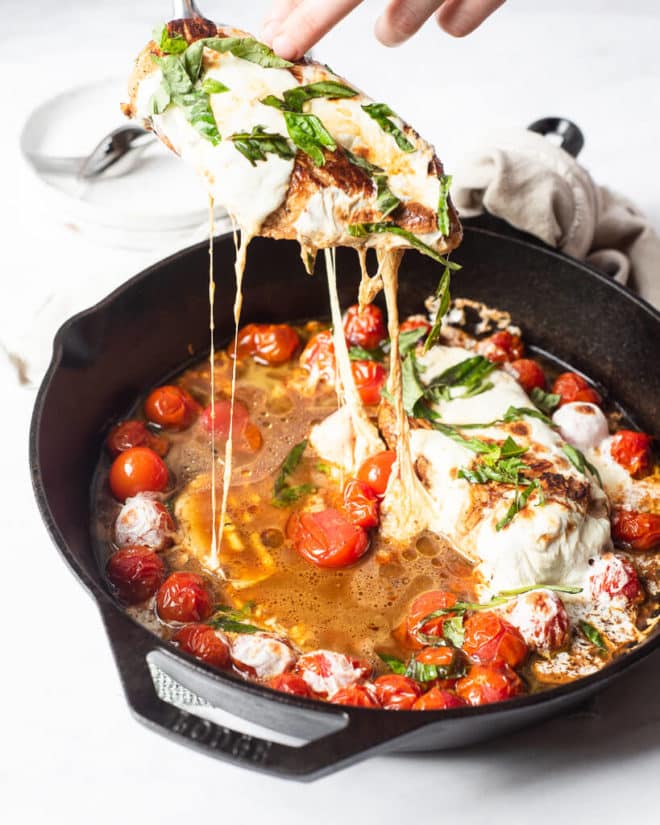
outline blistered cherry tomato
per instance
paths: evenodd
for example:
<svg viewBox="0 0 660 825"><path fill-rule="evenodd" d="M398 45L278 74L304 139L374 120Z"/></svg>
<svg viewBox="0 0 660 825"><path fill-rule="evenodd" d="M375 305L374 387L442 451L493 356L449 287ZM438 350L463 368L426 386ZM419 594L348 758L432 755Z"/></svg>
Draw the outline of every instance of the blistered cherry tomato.
<svg viewBox="0 0 660 825"><path fill-rule="evenodd" d="M146 417L154 423L165 428L182 430L191 425L199 413L200 406L187 391L177 386L171 385L165 385L152 391L145 401L144 410Z"/></svg>
<svg viewBox="0 0 660 825"><path fill-rule="evenodd" d="M106 567L106 574L111 583L116 587L121 599L129 604L137 604L151 597L157 590L165 576L165 567L163 561L151 548L143 546L127 546L114 553L110 558Z"/></svg>
<svg viewBox="0 0 660 825"><path fill-rule="evenodd" d="M225 640L211 627L205 624L191 623L179 629L173 636L173 641L177 642L182 650L215 667L221 668L226 666L229 661L229 647Z"/></svg>
<svg viewBox="0 0 660 825"><path fill-rule="evenodd" d="M300 343L299 336L293 328L285 324L249 324L239 331L237 351L239 357L252 356L255 361L265 364L274 365L284 364L292 358Z"/></svg>
<svg viewBox="0 0 660 825"><path fill-rule="evenodd" d="M400 333L411 331L415 329L424 329L426 335L430 331L432 324L422 316L411 316L400 324ZM421 341L424 336L422 336Z"/></svg>
<svg viewBox="0 0 660 825"><path fill-rule="evenodd" d="M377 495L367 483L352 478L346 483L343 493L343 508L352 523L363 528L373 528L379 524L379 500Z"/></svg>
<svg viewBox="0 0 660 825"><path fill-rule="evenodd" d="M582 376L572 372L564 372L557 377L553 383L552 392L560 396L560 406L567 403L578 402L592 403L599 406L603 401L599 393L593 388L589 384Z"/></svg>
<svg viewBox="0 0 660 825"><path fill-rule="evenodd" d="M441 668L450 670L454 667L458 658L464 659L459 650L453 647L446 645L441 645L424 648L414 655L415 660L419 663L425 665L432 665Z"/></svg>
<svg viewBox="0 0 660 825"><path fill-rule="evenodd" d="M569 641L570 619L561 599L557 593L549 590L535 590L518 596L509 602L503 610L507 620L517 629L531 649L546 653L561 648Z"/></svg>
<svg viewBox="0 0 660 825"><path fill-rule="evenodd" d="M457 597L451 592L439 590L425 592L413 601L406 620L407 642L410 646L418 649L424 647L424 643L416 638L416 633L420 632L427 635L442 638L445 621L455 615L450 612L442 614L421 624L426 617L437 611L450 609L457 601Z"/></svg>
<svg viewBox="0 0 660 825"><path fill-rule="evenodd" d="M332 703L336 704L368 708L376 708L380 707L379 703L375 695L371 689L364 685L352 685L341 690L334 694L330 699Z"/></svg>
<svg viewBox="0 0 660 825"><path fill-rule="evenodd" d="M546 380L544 372L538 362L532 359L523 359L514 360L511 364L511 368L516 374L518 381L526 392L529 393L535 388L544 389L546 384Z"/></svg>
<svg viewBox="0 0 660 825"><path fill-rule="evenodd" d="M363 404L370 406L374 406L380 403L381 397L381 391L385 383L387 376L386 368L381 364L377 362L369 360L357 360L351 362L351 370L355 384Z"/></svg>
<svg viewBox="0 0 660 825"><path fill-rule="evenodd" d="M473 659L483 664L496 661L501 661L513 667L517 667L525 661L529 654L529 649L520 632L498 614L492 611L477 611L465 621L464 626L465 632L463 650Z"/></svg>
<svg viewBox="0 0 660 825"><path fill-rule="evenodd" d="M336 363L332 330L323 330L310 338L300 356L300 366L307 370L310 376L310 383L315 386L320 380L332 385L336 383Z"/></svg>
<svg viewBox="0 0 660 825"><path fill-rule="evenodd" d="M483 705L510 699L524 692L524 684L513 669L502 662L495 662L487 665L473 665L467 675L458 681L456 688L457 695L470 705Z"/></svg>
<svg viewBox="0 0 660 825"><path fill-rule="evenodd" d="M353 564L365 554L369 546L369 537L364 529L351 523L345 514L335 508L329 508L320 512L303 512L292 515L287 526L287 534L292 541L296 551L304 558L320 567L343 567Z"/></svg>
<svg viewBox="0 0 660 825"><path fill-rule="evenodd" d="M615 461L623 467L633 476L649 471L651 464L651 448L652 437L640 432L628 430L620 430L611 437L610 452Z"/></svg>
<svg viewBox="0 0 660 825"><path fill-rule="evenodd" d="M378 496L384 496L391 473L393 464L396 460L396 451L392 450L388 450L377 454L365 460L358 470L357 474L357 478L371 487Z"/></svg>
<svg viewBox="0 0 660 825"><path fill-rule="evenodd" d="M467 703L455 693L445 689L437 687L433 687L414 702L412 710L444 710L463 706Z"/></svg>
<svg viewBox="0 0 660 825"><path fill-rule="evenodd" d="M619 602L626 606L644 601L644 591L635 567L629 559L613 553L605 553L596 559L591 567L589 582L592 597Z"/></svg>
<svg viewBox="0 0 660 825"><path fill-rule="evenodd" d="M375 349L388 336L382 312L375 304L367 304L361 312L358 305L351 306L347 311L344 318L344 330L348 343L353 346L359 346L369 350Z"/></svg>
<svg viewBox="0 0 660 825"><path fill-rule="evenodd" d="M374 682L374 689L378 700L382 707L393 710L410 710L422 692L422 687L418 682L408 677L396 674L388 674L378 677Z"/></svg>
<svg viewBox="0 0 660 825"><path fill-rule="evenodd" d="M166 488L169 480L168 470L162 459L152 450L146 447L135 447L122 452L112 463L109 473L109 483L112 493L118 500L122 501L141 492L160 492Z"/></svg>
<svg viewBox="0 0 660 825"><path fill-rule="evenodd" d="M325 650L318 650L301 655L295 665L295 671L303 678L314 694L326 697L335 695L338 691L357 683L370 675L371 667L366 663L338 652Z"/></svg>
<svg viewBox="0 0 660 825"><path fill-rule="evenodd" d="M204 580L199 574L180 571L171 574L160 587L157 594L157 611L160 618L166 622L182 622L186 623L202 621L210 616L212 612L212 604L211 597Z"/></svg>
<svg viewBox="0 0 660 825"><path fill-rule="evenodd" d="M175 524L168 509L150 493L144 493L128 498L118 514L115 524L115 541L118 546L133 545L144 545L156 551L163 550L174 542L172 536L175 529Z"/></svg>
<svg viewBox="0 0 660 825"><path fill-rule="evenodd" d="M263 440L259 428L250 421L247 407L239 401L235 401L234 406L232 442L237 448L246 450L250 452L256 452L262 446ZM223 399L217 399L214 405L214 411L210 404L204 409L200 417L200 421L205 430L210 433L213 429L216 438L227 439L230 425L231 402Z"/></svg>
<svg viewBox="0 0 660 825"><path fill-rule="evenodd" d="M286 693L308 698L312 696L312 692L306 682L300 675L293 673L283 673L273 677L267 682L267 686L273 689Z"/></svg>
<svg viewBox="0 0 660 825"><path fill-rule="evenodd" d="M660 544L660 514L644 513L627 510L615 511L612 522L612 535L615 540L628 544L633 551L648 551Z"/></svg>
<svg viewBox="0 0 660 825"><path fill-rule="evenodd" d="M155 434L148 429L144 422L137 420L130 420L118 424L111 430L106 439L106 446L111 455L115 457L130 448L140 446L148 447L162 457L166 455L169 448L169 440L165 436Z"/></svg>
<svg viewBox="0 0 660 825"><path fill-rule="evenodd" d="M497 363L512 362L523 358L524 354L524 346L520 336L513 334L506 330L502 330L495 333L487 338L480 341L477 347L478 352L491 361Z"/></svg>

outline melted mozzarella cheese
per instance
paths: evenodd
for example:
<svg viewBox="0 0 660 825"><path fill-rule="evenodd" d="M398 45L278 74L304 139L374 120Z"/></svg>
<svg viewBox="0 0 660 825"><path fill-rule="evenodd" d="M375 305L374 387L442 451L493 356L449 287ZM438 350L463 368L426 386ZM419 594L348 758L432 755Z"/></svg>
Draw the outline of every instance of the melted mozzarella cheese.
<svg viewBox="0 0 660 825"><path fill-rule="evenodd" d="M613 507L644 512L660 513L660 489L656 475L640 479L636 479L612 457L611 448L612 438L608 437L602 441L595 447L585 452L588 459L596 468L602 480L604 489Z"/></svg>
<svg viewBox="0 0 660 825"><path fill-rule="evenodd" d="M581 402L573 402L562 405L552 416L553 423L558 427L561 435L566 441L581 450L591 449L599 445L609 434L608 422L602 410L594 404Z"/></svg>

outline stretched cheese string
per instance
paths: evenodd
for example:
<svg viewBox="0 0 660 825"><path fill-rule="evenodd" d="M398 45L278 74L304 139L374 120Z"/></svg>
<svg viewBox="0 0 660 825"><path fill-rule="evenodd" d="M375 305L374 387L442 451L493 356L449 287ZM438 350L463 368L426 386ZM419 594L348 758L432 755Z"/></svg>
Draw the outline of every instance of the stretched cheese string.
<svg viewBox="0 0 660 825"><path fill-rule="evenodd" d="M209 313L210 347L209 361L210 373L211 437L211 541L210 556L212 560L217 560L218 556L216 524L217 502L216 493L215 420L215 348L214 344L215 336L214 306L215 296L214 263L214 201L213 196L209 194Z"/></svg>
<svg viewBox="0 0 660 825"><path fill-rule="evenodd" d="M373 277L369 276L367 265L367 249L363 247L358 247L357 251L361 275L358 297L358 302L360 310L374 301L377 295L383 287L383 283L381 273L381 266L382 262L380 258L378 269Z"/></svg>

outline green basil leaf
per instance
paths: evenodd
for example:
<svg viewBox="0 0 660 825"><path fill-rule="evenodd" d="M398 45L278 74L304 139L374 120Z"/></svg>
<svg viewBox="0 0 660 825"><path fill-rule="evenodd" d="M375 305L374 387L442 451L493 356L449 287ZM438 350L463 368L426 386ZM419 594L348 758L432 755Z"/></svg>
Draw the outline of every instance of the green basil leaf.
<svg viewBox="0 0 660 825"><path fill-rule="evenodd" d="M307 438L294 446L284 460L274 484L272 504L277 507L284 508L298 500L305 495L316 492L314 485L306 484L295 486L290 486L287 481L288 477L296 470L300 463L308 443Z"/></svg>
<svg viewBox="0 0 660 825"><path fill-rule="evenodd" d="M201 88L207 95L223 93L229 91L229 88L218 80L207 77L203 80Z"/></svg>
<svg viewBox="0 0 660 825"><path fill-rule="evenodd" d="M456 648L461 648L463 644L465 634L462 615L457 615L444 621L443 626L443 636L446 641Z"/></svg>
<svg viewBox="0 0 660 825"><path fill-rule="evenodd" d="M267 161L267 154L275 154L284 159L293 159L295 154L288 141L283 135L266 132L263 126L258 125L249 133L237 133L229 137L234 143L236 149L254 166L260 161Z"/></svg>
<svg viewBox="0 0 660 825"><path fill-rule="evenodd" d="M552 414L559 404L561 400L561 396L557 394L548 393L540 388L536 387L531 390L530 397L533 402L541 411L549 416Z"/></svg>
<svg viewBox="0 0 660 825"><path fill-rule="evenodd" d="M358 346L351 346L348 351L350 361L360 361L364 360L382 363L384 359L384 356L381 350L368 350Z"/></svg>
<svg viewBox="0 0 660 825"><path fill-rule="evenodd" d="M445 268L437 286L435 296L438 300L438 307L432 328L429 332L424 345L424 354L430 349L440 336L442 323L449 309L451 300L450 289L451 276L449 262L446 262Z"/></svg>
<svg viewBox="0 0 660 825"><path fill-rule="evenodd" d="M172 102L182 110L186 118L197 131L213 145L217 145L221 142L221 138L210 103L208 95L200 90L195 90L185 94L172 95Z"/></svg>
<svg viewBox="0 0 660 825"><path fill-rule="evenodd" d="M602 652L607 652L608 648L603 636L593 625L584 620L580 620L579 625L580 629L586 638Z"/></svg>
<svg viewBox="0 0 660 825"><path fill-rule="evenodd" d="M513 501L506 514L496 525L496 530L500 531L512 521L517 513L525 507L530 496L536 490L540 490L540 485L538 480L532 480L522 491L516 490Z"/></svg>
<svg viewBox="0 0 660 825"><path fill-rule="evenodd" d="M572 465L580 472L586 475L586 470L588 470L598 481L602 488L602 480L596 467L588 461L581 451L569 444L564 444L562 448Z"/></svg>
<svg viewBox="0 0 660 825"><path fill-rule="evenodd" d="M426 327L418 327L400 333L399 338L399 352L402 357L407 355L410 351L414 349L419 340L426 334Z"/></svg>
<svg viewBox="0 0 660 825"><path fill-rule="evenodd" d="M403 132L390 118L396 115L387 104L381 103L362 105L362 109L373 119L377 122L383 131L392 136L401 150L408 153L416 151L416 148Z"/></svg>
<svg viewBox="0 0 660 825"><path fill-rule="evenodd" d="M381 174L385 171L382 168L371 163L361 156L353 153L347 149L344 148L343 150L350 163L361 169L371 176L375 176L377 174Z"/></svg>
<svg viewBox="0 0 660 825"><path fill-rule="evenodd" d="M378 175L374 178L377 188L377 196L375 204L376 208L382 213L382 218L386 217L400 205L401 201L389 190L387 178L385 175Z"/></svg>
<svg viewBox="0 0 660 825"><path fill-rule="evenodd" d="M187 72L183 62L178 56L172 55L168 55L164 57L158 57L154 56L153 59L159 66L171 95L182 95L194 92L194 87L193 82Z"/></svg>
<svg viewBox="0 0 660 825"><path fill-rule="evenodd" d="M223 615L219 615L212 618L206 623L215 629L235 633L246 633L248 634L260 632L264 632L263 629L251 624L237 620L228 616Z"/></svg>
<svg viewBox="0 0 660 825"><path fill-rule="evenodd" d="M400 675L404 675L406 671L406 665L403 661L396 657L385 653L377 653L378 657L388 666L391 672Z"/></svg>
<svg viewBox="0 0 660 825"><path fill-rule="evenodd" d="M183 61L184 67L192 83L195 83L199 78L201 74L204 42L203 40L198 40L190 45L183 55Z"/></svg>
<svg viewBox="0 0 660 825"><path fill-rule="evenodd" d="M531 408L523 407L516 407L510 406L501 420L504 423L508 423L520 420L525 416L535 418L541 421L551 427L555 426L550 418L542 412Z"/></svg>
<svg viewBox="0 0 660 825"><path fill-rule="evenodd" d="M411 232L391 223L361 223L348 225L348 231L351 236L356 238L365 237L371 234L394 234L404 238L408 243L412 247L453 271L461 269L460 265L449 261L438 253L431 247L424 243Z"/></svg>
<svg viewBox="0 0 660 825"><path fill-rule="evenodd" d="M169 33L166 23L160 26L155 28L153 34L153 38L161 50L166 54L170 54L174 55L183 53L188 48L188 44L186 40L180 33L176 32Z"/></svg>
<svg viewBox="0 0 660 825"><path fill-rule="evenodd" d="M447 175L443 175L439 177L440 184L440 188L438 210L438 230L443 236L447 237L450 232L449 202L448 200L450 187L452 180L452 176Z"/></svg>
<svg viewBox="0 0 660 825"><path fill-rule="evenodd" d="M293 486L285 485L273 499L271 503L278 508L285 508L299 500L305 496L316 492L317 488L313 485L309 484L301 484L303 485Z"/></svg>
<svg viewBox="0 0 660 825"><path fill-rule="evenodd" d="M294 64L277 56L267 45L249 37L242 38L234 37L224 38L205 38L196 42L210 49L220 53L230 53L234 56L267 68L287 68L293 66Z"/></svg>
<svg viewBox="0 0 660 825"><path fill-rule="evenodd" d="M296 146L311 158L316 166L323 166L325 162L323 147L334 151L337 147L331 135L325 128L319 118L312 114L306 114L283 111L284 116L289 136Z"/></svg>
<svg viewBox="0 0 660 825"><path fill-rule="evenodd" d="M402 363L402 385L403 403L404 409L408 415L414 416L417 402L424 397L425 391L425 387L420 380L416 360L413 353L409 352L404 359Z"/></svg>
<svg viewBox="0 0 660 825"><path fill-rule="evenodd" d="M556 592L575 595L583 591L582 587L563 585L537 584L509 590L499 591L498 596L507 597L513 597L537 590L548 590Z"/></svg>
<svg viewBox="0 0 660 825"><path fill-rule="evenodd" d="M304 103L312 99L319 98L335 99L342 98L351 98L356 96L358 92L343 84L335 81L321 81L310 84L296 87L286 90L283 95L286 108L290 111L302 113Z"/></svg>

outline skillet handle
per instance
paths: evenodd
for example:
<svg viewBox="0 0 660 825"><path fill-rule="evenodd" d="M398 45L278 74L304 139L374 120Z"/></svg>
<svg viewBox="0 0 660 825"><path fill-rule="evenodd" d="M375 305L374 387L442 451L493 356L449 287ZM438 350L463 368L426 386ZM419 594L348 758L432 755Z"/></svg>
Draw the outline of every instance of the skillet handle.
<svg viewBox="0 0 660 825"><path fill-rule="evenodd" d="M545 137L556 135L561 139L559 144L561 148L576 159L584 146L584 136L580 128L573 122L566 118L554 117L545 117L534 122L528 126L528 130L540 134Z"/></svg>
<svg viewBox="0 0 660 825"><path fill-rule="evenodd" d="M169 738L225 761L276 776L304 781L312 780L347 766L391 745L392 741L418 728L423 720L405 720L398 714L390 714L386 724L380 713L378 720L373 711L349 707L330 711L346 723L339 729L299 747L286 745L239 732L194 715L163 701L156 695L146 656L158 649L160 658L167 654L150 633L122 613L112 604L103 604L101 611L117 664L125 694L133 713L143 724Z"/></svg>

